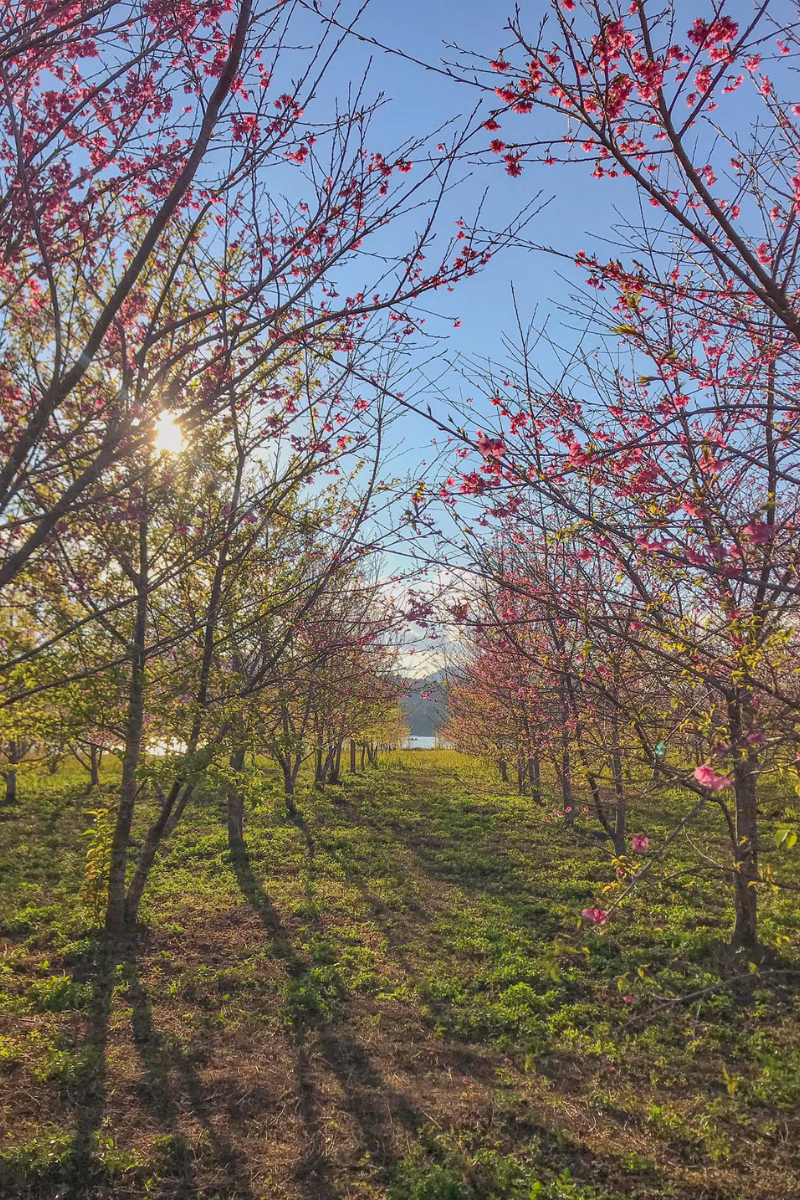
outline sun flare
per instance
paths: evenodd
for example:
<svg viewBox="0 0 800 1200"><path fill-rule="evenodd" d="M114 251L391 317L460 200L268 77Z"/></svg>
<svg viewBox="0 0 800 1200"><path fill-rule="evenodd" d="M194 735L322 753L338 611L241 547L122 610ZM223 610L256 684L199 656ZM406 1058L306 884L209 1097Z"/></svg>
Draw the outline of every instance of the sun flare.
<svg viewBox="0 0 800 1200"><path fill-rule="evenodd" d="M169 454L180 453L185 447L185 440L180 427L171 413L165 411L160 414L157 422L154 443L157 450L162 453Z"/></svg>

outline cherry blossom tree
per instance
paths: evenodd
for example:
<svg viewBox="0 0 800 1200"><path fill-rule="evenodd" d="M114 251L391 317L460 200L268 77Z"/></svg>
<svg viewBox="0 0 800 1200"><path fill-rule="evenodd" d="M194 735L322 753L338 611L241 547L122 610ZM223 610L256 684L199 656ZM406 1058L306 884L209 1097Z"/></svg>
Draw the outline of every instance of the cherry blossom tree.
<svg viewBox="0 0 800 1200"><path fill-rule="evenodd" d="M479 464L443 487L446 504L477 502L486 520L521 526L523 539L566 539L572 548L575 580L603 579L603 604L591 610L589 642L624 642L627 656L660 671L665 693L651 695L655 708L583 671L612 713L619 703L647 765L719 806L730 834L737 947L757 949L758 779L795 758L797 693L792 663L797 635L798 407L798 119L800 107L782 98L799 45L791 6L757 5L749 16L727 14L721 5L701 16L676 4L655 10L645 1L603 12L571 1L555 5L534 35L519 14L511 19L503 52L471 63L494 99L488 148L520 182L532 160L577 172L586 161L598 187L622 188L623 221L617 258L571 248L567 251L587 287L572 306L590 333L576 346L551 341L546 354L561 367L544 372L538 364L541 331L523 329L508 366L470 372L473 388L487 399L479 425L472 406L440 424ZM667 693L684 711L700 761L663 762L665 712L656 711ZM545 613L563 612L563 605L535 591Z"/></svg>
<svg viewBox="0 0 800 1200"><path fill-rule="evenodd" d="M324 20L303 64L284 60L301 7L294 3L222 5L191 0L176 6L124 0L105 4L16 5L6 12L6 50L0 74L4 189L0 212L0 240L5 248L0 289L3 347L0 587L47 551L76 506L97 503L138 476L141 454L165 410L179 419L186 436L231 402L265 405L279 428L296 394L281 382L286 359L354 355L358 346L402 337L416 329L412 300L476 270L488 252L462 225L435 256L430 253L436 217L460 138L443 151L414 135L395 151L369 145L373 106L359 87L340 112L317 111L316 94L338 44ZM388 249L384 227L402 217L407 234L401 248ZM363 251L370 241L383 246L378 267ZM316 439L335 438L337 417Z"/></svg>

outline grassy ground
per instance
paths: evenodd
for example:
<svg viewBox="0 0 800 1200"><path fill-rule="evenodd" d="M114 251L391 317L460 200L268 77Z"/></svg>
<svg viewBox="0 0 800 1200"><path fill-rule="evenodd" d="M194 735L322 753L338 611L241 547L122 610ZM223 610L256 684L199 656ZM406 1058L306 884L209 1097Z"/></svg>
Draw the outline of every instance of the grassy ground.
<svg viewBox="0 0 800 1200"><path fill-rule="evenodd" d="M24 778L20 810L0 822L0 1197L201 1197L205 1200L608 1200L622 1196L755 1200L800 1197L800 977L775 972L799 965L797 896L767 891L762 901L764 938L777 949L768 975L731 963L725 949L731 918L728 897L711 875L687 873L699 860L685 841L665 869L601 930L579 934L580 909L595 904L614 874L603 846L549 821L532 803L502 792L493 776L454 752L413 752L323 795L303 793L299 822L284 817L278 792L266 783L247 825L248 858L230 861L218 798L210 793L186 815L154 875L137 944L125 955L107 956L80 899L91 806L82 780L72 775ZM650 818L648 834L667 827L677 808ZM692 838L714 853L712 824ZM717 986L730 973L746 976L734 986Z"/></svg>

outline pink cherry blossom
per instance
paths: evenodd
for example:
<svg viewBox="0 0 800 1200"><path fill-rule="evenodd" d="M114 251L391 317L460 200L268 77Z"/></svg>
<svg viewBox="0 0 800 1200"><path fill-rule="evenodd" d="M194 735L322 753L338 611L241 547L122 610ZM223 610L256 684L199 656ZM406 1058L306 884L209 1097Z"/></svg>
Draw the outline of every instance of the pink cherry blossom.
<svg viewBox="0 0 800 1200"><path fill-rule="evenodd" d="M710 790L720 790L732 786L733 782L728 776L718 775L710 765L704 764L696 768L694 772L694 779L702 786Z"/></svg>
<svg viewBox="0 0 800 1200"><path fill-rule="evenodd" d="M756 522L752 522L744 528L744 532L752 543L756 545L760 545L769 542L776 532L775 527L761 523Z"/></svg>
<svg viewBox="0 0 800 1200"><path fill-rule="evenodd" d="M582 915L585 919L593 924L602 925L606 923L609 915L608 911L597 908L586 908L582 910Z"/></svg>
<svg viewBox="0 0 800 1200"><path fill-rule="evenodd" d="M643 834L637 834L633 836L631 844L632 848L635 853L645 853L649 845L649 837Z"/></svg>

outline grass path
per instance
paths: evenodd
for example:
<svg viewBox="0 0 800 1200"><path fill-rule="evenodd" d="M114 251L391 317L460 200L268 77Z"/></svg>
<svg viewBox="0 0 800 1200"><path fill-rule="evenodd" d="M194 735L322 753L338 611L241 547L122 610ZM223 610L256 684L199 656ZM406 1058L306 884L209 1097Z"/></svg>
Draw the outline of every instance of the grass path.
<svg viewBox="0 0 800 1200"><path fill-rule="evenodd" d="M710 991L695 1004L667 1001L718 983L732 969L724 949L730 918L725 891L699 874L653 882L602 931L578 937L579 913L614 875L601 846L545 820L531 802L506 794L476 765L455 755L417 752L323 794L303 793L300 821L289 822L271 785L246 825L247 855L230 859L218 800L210 793L185 817L155 873L137 945L127 956L105 957L79 901L89 804L73 779L30 781L19 815L0 823L2 967L0 978L0 1197L201 1197L205 1200L610 1200L619 1196L755 1200L800 1199L800 1004L789 976ZM800 921L792 894L765 897L765 936L780 928L796 942ZM671 861L671 875L697 860ZM712 826L697 835L713 848Z"/></svg>

